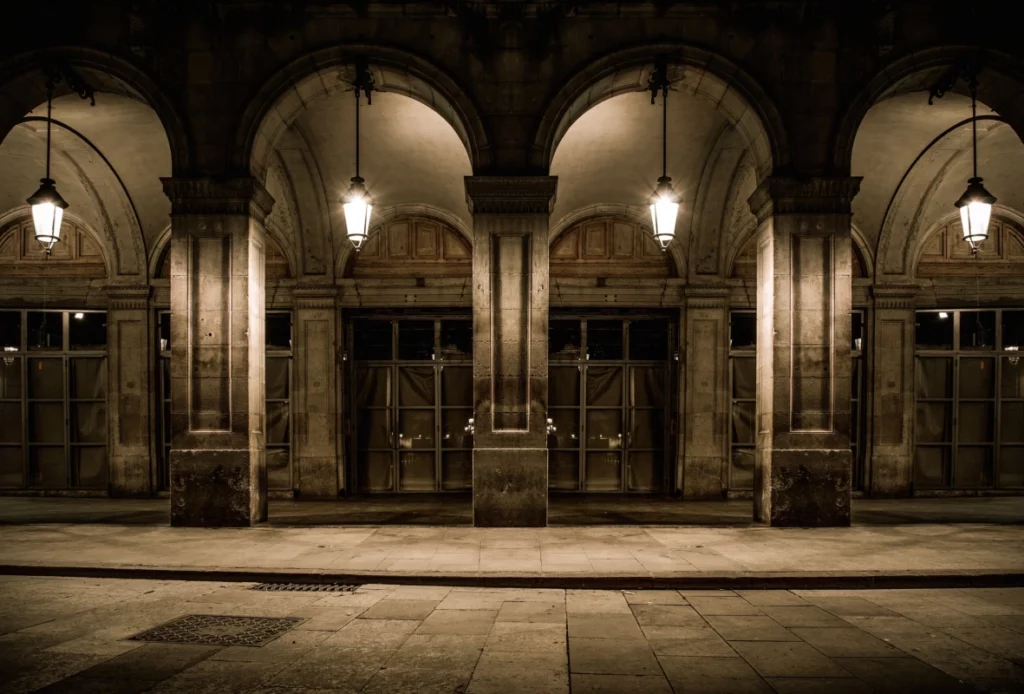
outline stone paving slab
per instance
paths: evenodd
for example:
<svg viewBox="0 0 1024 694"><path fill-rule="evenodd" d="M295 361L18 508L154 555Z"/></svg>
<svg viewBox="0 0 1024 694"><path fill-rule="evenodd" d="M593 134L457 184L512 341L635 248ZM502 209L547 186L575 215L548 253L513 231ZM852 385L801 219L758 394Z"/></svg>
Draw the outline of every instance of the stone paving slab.
<svg viewBox="0 0 1024 694"><path fill-rule="evenodd" d="M635 591L491 589L370 584L349 593L319 593L303 605L286 603L284 615L310 620L347 610L346 620L321 619L313 630L292 629L261 647L148 644L129 640L136 634L187 614L278 615L279 595L248 590L255 584L0 576L0 690L6 692L235 692L242 694L317 692L389 693L516 692L582 693L763 692L1024 692L1024 588L976 589L750 591ZM741 615L701 615L694 603L728 599ZM797 612L764 613L765 608L814 609L815 620L828 626L786 626L809 619ZM648 626L645 621L674 621L676 617L655 617L657 609L676 615L685 607L688 626ZM942 629L916 619L923 615L946 624L975 618L981 627ZM389 609L403 601L434 604L427 609ZM539 615L544 621L515 621Z"/></svg>

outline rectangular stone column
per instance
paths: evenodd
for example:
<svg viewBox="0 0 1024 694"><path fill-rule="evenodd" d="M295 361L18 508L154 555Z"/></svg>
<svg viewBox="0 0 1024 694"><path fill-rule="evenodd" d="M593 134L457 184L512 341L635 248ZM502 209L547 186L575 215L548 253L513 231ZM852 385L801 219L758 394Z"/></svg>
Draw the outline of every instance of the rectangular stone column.
<svg viewBox="0 0 1024 694"><path fill-rule="evenodd" d="M295 313L293 334L295 339L294 380L294 461L296 465L298 495L305 499L337 499L339 487L339 471L337 450L338 390L336 383L337 364L336 331L337 323L336 288L327 286L296 287L294 291Z"/></svg>
<svg viewBox="0 0 1024 694"><path fill-rule="evenodd" d="M872 288L874 299L874 323L869 380L872 397L871 457L868 467L867 489L872 497L909 497L912 492L913 466L913 437L915 413L914 370L915 320L914 301L919 288L915 285L880 285Z"/></svg>
<svg viewBox="0 0 1024 694"><path fill-rule="evenodd" d="M715 286L689 286L686 290L686 304L683 340L685 347L685 384L682 415L684 434L683 448L684 464L683 495L684 499L713 499L722 498L728 451L727 425L729 390L728 359L729 320L727 288Z"/></svg>
<svg viewBox="0 0 1024 694"><path fill-rule="evenodd" d="M267 519L264 378L265 340L264 221L274 201L257 180L251 178L223 179L163 179L165 192L172 202L171 273L171 524L175 526L248 526Z"/></svg>
<svg viewBox="0 0 1024 694"><path fill-rule="evenodd" d="M151 394L153 359L148 305L150 286L136 286L109 286L106 291L108 299L107 320L108 350L108 390L109 492L112 497L147 497L153 489L153 471L151 463L151 409L157 405Z"/></svg>
<svg viewBox="0 0 1024 694"><path fill-rule="evenodd" d="M558 180L553 177L465 177L467 200L473 215L474 405L473 513L475 526L546 526L548 469L546 422L547 413L548 245L548 223Z"/></svg>
<svg viewBox="0 0 1024 694"><path fill-rule="evenodd" d="M750 207L758 218L757 375L757 441L754 492L754 519L775 526L849 526L852 455L850 448L850 313L852 296L850 203L859 186L859 178L812 179L801 181L773 176L765 180L750 198Z"/></svg>

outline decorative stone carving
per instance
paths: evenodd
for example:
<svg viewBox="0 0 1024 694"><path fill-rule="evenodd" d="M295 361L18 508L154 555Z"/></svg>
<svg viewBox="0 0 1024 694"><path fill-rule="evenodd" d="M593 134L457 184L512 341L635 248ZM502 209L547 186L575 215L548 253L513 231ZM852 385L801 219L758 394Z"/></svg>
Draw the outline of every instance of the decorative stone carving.
<svg viewBox="0 0 1024 694"><path fill-rule="evenodd" d="M108 285L105 291L108 298L108 309L113 310L138 310L147 308L151 290L150 286L124 286Z"/></svg>
<svg viewBox="0 0 1024 694"><path fill-rule="evenodd" d="M816 178L804 180L773 176L764 180L750 197L748 202L760 225L771 215L790 214L850 214L852 200L859 190L861 177Z"/></svg>
<svg viewBox="0 0 1024 694"><path fill-rule="evenodd" d="M557 177L547 176L466 176L465 181L468 206L472 214L550 214L555 199L557 184Z"/></svg>
<svg viewBox="0 0 1024 694"><path fill-rule="evenodd" d="M876 285L871 289L876 308L883 309L913 309L916 297L920 291L920 287L915 284Z"/></svg>
<svg viewBox="0 0 1024 694"><path fill-rule="evenodd" d="M274 200L261 183L253 177L247 177L216 180L209 178L175 178L161 178L165 193L172 203L172 215L202 214L249 214L262 224L274 205Z"/></svg>

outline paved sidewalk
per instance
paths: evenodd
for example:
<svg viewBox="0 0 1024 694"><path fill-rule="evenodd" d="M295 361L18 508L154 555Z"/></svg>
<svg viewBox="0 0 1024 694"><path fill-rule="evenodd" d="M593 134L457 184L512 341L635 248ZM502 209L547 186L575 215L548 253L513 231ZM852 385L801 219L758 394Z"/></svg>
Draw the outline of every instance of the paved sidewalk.
<svg viewBox="0 0 1024 694"><path fill-rule="evenodd" d="M309 694L454 694L665 694L696 693L755 694L822 692L833 694L1003 692L1024 692L1024 589L825 591L696 591L488 590L431 586L364 586L351 593L270 593L249 591L246 584L0 577L0 688L7 694L30 692ZM288 619L288 630L260 645L226 645L215 641L239 634L239 622L250 618ZM131 637L191 614L191 623L222 616L192 635L191 643L145 643ZM174 629L174 638L189 637L182 629Z"/></svg>
<svg viewBox="0 0 1024 694"><path fill-rule="evenodd" d="M762 527L591 527L524 529L490 529L410 526L217 529L191 529L154 526L99 524L0 525L0 573L48 567L57 575L77 575L74 570L89 567L109 576L144 568L173 572L156 575L197 577L209 572L375 577L388 581L441 582L458 577L469 583L519 578L518 584L572 587L578 585L643 586L655 581L709 580L766 577L871 578L942 575L967 577L991 573L1015 574L1012 584L1024 578L1024 533L1021 526L970 524L876 526L824 529L786 529ZM784 586L826 585L796 581Z"/></svg>

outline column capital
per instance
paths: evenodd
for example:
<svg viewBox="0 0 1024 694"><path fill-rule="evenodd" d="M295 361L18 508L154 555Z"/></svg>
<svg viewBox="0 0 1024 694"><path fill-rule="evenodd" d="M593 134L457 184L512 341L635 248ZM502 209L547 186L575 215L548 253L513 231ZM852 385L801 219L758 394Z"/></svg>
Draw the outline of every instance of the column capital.
<svg viewBox="0 0 1024 694"><path fill-rule="evenodd" d="M465 180L466 198L471 214L550 214L555 199L557 186L557 177L551 176L466 176Z"/></svg>
<svg viewBox="0 0 1024 694"><path fill-rule="evenodd" d="M333 286L316 285L312 286L296 286L292 293L296 309L335 309L338 295L338 288Z"/></svg>
<svg viewBox="0 0 1024 694"><path fill-rule="evenodd" d="M149 285L107 285L104 290L108 300L108 309L115 310L147 309L151 290Z"/></svg>
<svg viewBox="0 0 1024 694"><path fill-rule="evenodd" d="M851 214L851 202L859 190L861 177L815 177L798 179L788 177L770 176L761 182L755 191L748 199L751 210L757 218L759 224L774 215L789 214Z"/></svg>
<svg viewBox="0 0 1024 694"><path fill-rule="evenodd" d="M226 178L222 179L208 178L175 178L161 178L165 194L170 199L172 206L172 215L209 214L249 214L262 223L273 207L274 200L259 180L251 177Z"/></svg>
<svg viewBox="0 0 1024 694"><path fill-rule="evenodd" d="M920 291L920 286L915 284L884 284L872 286L871 290L876 308L885 309L910 309L914 308L916 297Z"/></svg>
<svg viewBox="0 0 1024 694"><path fill-rule="evenodd" d="M729 287L722 285L687 285L684 290L684 295L686 299L686 308L718 309L727 307L730 292Z"/></svg>

